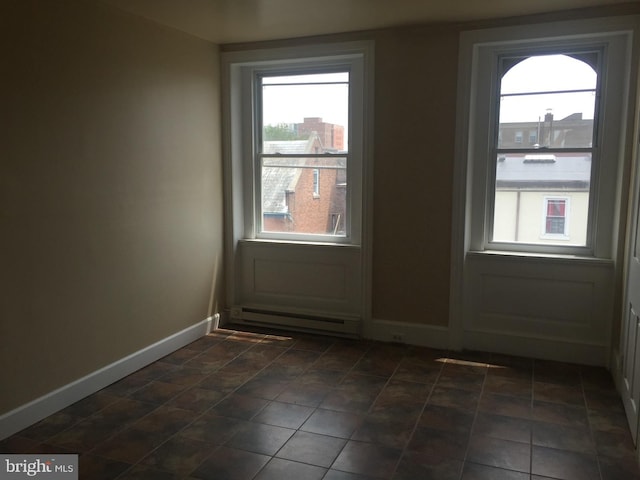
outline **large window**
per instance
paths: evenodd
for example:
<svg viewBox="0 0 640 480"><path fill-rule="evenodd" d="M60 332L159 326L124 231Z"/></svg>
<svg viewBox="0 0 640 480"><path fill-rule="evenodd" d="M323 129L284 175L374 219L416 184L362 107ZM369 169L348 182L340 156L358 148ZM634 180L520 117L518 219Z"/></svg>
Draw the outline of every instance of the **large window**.
<svg viewBox="0 0 640 480"><path fill-rule="evenodd" d="M257 149L256 160L258 175L258 189L261 195L258 231L260 236L271 234L327 235L333 237L345 237L348 225L347 204L349 152L348 130L349 108L349 70L335 72L288 74L257 74L256 82L259 87L258 103L255 110L262 113L256 116L259 124L256 130L263 133ZM337 229L333 220L337 215L342 219Z"/></svg>
<svg viewBox="0 0 640 480"><path fill-rule="evenodd" d="M528 30L528 38L519 38L520 30L507 30L503 42L489 32L490 42L473 44L470 51L469 110L460 115L469 119L465 126L467 136L465 164L470 177L467 193L471 197L466 209L470 251L489 250L580 255L610 258L614 247L612 233L619 221L616 210L620 174L623 163L624 122L627 108L629 32L603 31L602 25L586 23L556 30L551 26Z"/></svg>
<svg viewBox="0 0 640 480"><path fill-rule="evenodd" d="M601 51L596 50L548 54L518 56L504 55L499 58L499 89L496 121L499 134L494 145L496 158L491 241L507 243L588 246L587 235L594 217L590 212L590 190L592 171L599 160L594 143L594 131L599 68ZM575 210L571 231L565 230L567 200L551 200L546 197L551 194L567 196ZM545 210L545 227L541 235L537 229L539 222L537 213L543 205ZM523 143L522 130L530 132L528 145Z"/></svg>
<svg viewBox="0 0 640 480"><path fill-rule="evenodd" d="M364 138L365 104L365 67L368 45L355 43L303 48L279 49L229 55L230 103L229 144L230 171L235 238L251 240L302 241L333 243L359 244L361 240L364 178L363 158L366 142Z"/></svg>

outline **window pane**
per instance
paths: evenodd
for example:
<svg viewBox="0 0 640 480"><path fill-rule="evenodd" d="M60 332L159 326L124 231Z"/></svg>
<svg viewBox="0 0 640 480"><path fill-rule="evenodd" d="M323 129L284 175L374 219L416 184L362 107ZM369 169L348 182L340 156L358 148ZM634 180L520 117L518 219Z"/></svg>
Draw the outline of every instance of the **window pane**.
<svg viewBox="0 0 640 480"><path fill-rule="evenodd" d="M503 58L503 64L514 64L504 74L501 81L501 94L540 92L583 90L596 88L597 80L596 71L587 63L579 58L590 58L595 61L596 53L573 57L566 55L543 55L527 57L523 59Z"/></svg>
<svg viewBox="0 0 640 480"><path fill-rule="evenodd" d="M595 92L578 92L576 93L566 93L502 96L500 104L500 116L498 148L535 148L539 147L562 148L592 148L593 128L593 119L595 103Z"/></svg>
<svg viewBox="0 0 640 480"><path fill-rule="evenodd" d="M330 73L262 77L262 110L263 152L267 154L266 142L277 141L299 141L308 140L311 135L317 135L323 152L342 152L348 150L348 114L349 72L344 72Z"/></svg>
<svg viewBox="0 0 640 480"><path fill-rule="evenodd" d="M492 240L498 242L511 242L531 244L547 244L581 246L586 246L591 170L591 153L570 152L558 154L500 154L497 159L493 233ZM549 199L554 196L564 199ZM565 238L557 238L560 234Z"/></svg>
<svg viewBox="0 0 640 480"><path fill-rule="evenodd" d="M317 158L279 158L262 158L261 166L262 192L262 232L282 232L344 236L346 229L346 190L347 184L346 169L347 157Z"/></svg>
<svg viewBox="0 0 640 480"><path fill-rule="evenodd" d="M501 79L500 92L498 148L591 148L593 141L593 122L595 109L597 74L593 67L579 58L583 58L595 62L596 54L584 54L575 58L568 55L546 55L534 56L523 59L502 58L502 64L506 71Z"/></svg>

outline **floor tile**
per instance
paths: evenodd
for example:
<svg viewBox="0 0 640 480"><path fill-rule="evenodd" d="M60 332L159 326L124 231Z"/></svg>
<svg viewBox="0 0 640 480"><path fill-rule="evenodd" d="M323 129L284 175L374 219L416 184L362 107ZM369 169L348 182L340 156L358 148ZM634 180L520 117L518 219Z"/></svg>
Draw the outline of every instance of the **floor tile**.
<svg viewBox="0 0 640 480"><path fill-rule="evenodd" d="M420 383L430 385L436 383L441 371L441 365L434 365L430 364L426 365L412 363L407 360L403 360L394 373L392 379L399 380Z"/></svg>
<svg viewBox="0 0 640 480"><path fill-rule="evenodd" d="M477 435L525 443L531 443L531 422L525 419L481 412L477 415L473 429L473 435Z"/></svg>
<svg viewBox="0 0 640 480"><path fill-rule="evenodd" d="M296 429L300 427L308 418L313 413L314 409L309 407L274 401L261 410L257 415L253 417L253 422L263 423L287 428Z"/></svg>
<svg viewBox="0 0 640 480"><path fill-rule="evenodd" d="M270 425L251 423L234 435L226 444L229 447L266 455L275 455L296 431L294 430Z"/></svg>
<svg viewBox="0 0 640 480"><path fill-rule="evenodd" d="M472 436L466 458L466 461L479 464L511 470L529 473L531 462L531 448L529 444L494 438L490 437Z"/></svg>
<svg viewBox="0 0 640 480"><path fill-rule="evenodd" d="M362 422L363 416L355 413L330 411L330 410L317 409L302 426L300 429L304 431L344 438L349 438Z"/></svg>
<svg viewBox="0 0 640 480"><path fill-rule="evenodd" d="M217 415L249 420L253 417L269 404L268 400L251 396L239 394L231 394L219 402L209 411Z"/></svg>
<svg viewBox="0 0 640 480"><path fill-rule="evenodd" d="M495 467L467 462L464 467L461 480L529 480L529 474Z"/></svg>
<svg viewBox="0 0 640 480"><path fill-rule="evenodd" d="M613 458L605 456L599 456L599 463L601 471L602 480L640 480L640 473L635 455L631 456L633 457L623 459L619 458Z"/></svg>
<svg viewBox="0 0 640 480"><path fill-rule="evenodd" d="M498 394L522 397L528 399L532 398L533 385L530 377L522 379L516 378L511 378L503 376L492 375L488 375L483 386L485 392L498 393Z"/></svg>
<svg viewBox="0 0 640 480"><path fill-rule="evenodd" d="M137 462L165 441L167 437L156 432L150 432L131 427L121 432L99 444L92 452L93 454L127 463L133 464Z"/></svg>
<svg viewBox="0 0 640 480"><path fill-rule="evenodd" d="M140 465L135 465L121 475L117 477L117 480L181 480L182 476L174 473L161 471Z"/></svg>
<svg viewBox="0 0 640 480"><path fill-rule="evenodd" d="M449 407L434 405L426 405L419 422L420 426L433 428L433 429L453 431L469 434L475 417L475 411L461 410Z"/></svg>
<svg viewBox="0 0 640 480"><path fill-rule="evenodd" d="M428 454L422 454L414 452L407 452L402 458L393 477L393 480L459 480L463 464L462 460L452 458L438 455Z"/></svg>
<svg viewBox="0 0 640 480"><path fill-rule="evenodd" d="M273 458L259 473L254 480L280 480L285 479L308 480L321 480L327 471L326 468L306 464L279 458Z"/></svg>
<svg viewBox="0 0 640 480"><path fill-rule="evenodd" d="M317 407L323 401L326 396L332 389L328 387L312 385L303 385L296 383L291 383L275 400L282 402L302 405L312 407Z"/></svg>
<svg viewBox="0 0 640 480"><path fill-rule="evenodd" d="M270 460L269 456L232 448L220 447L204 460L190 476L191 478L195 478L203 480L251 480Z"/></svg>
<svg viewBox="0 0 640 480"><path fill-rule="evenodd" d="M599 480L600 476L597 461L595 456L537 446L533 446L532 453L532 474L549 477L561 480Z"/></svg>
<svg viewBox="0 0 640 480"><path fill-rule="evenodd" d="M238 432L247 426L247 423L239 419L228 417L215 415L214 413L205 413L180 431L178 435L184 437L199 441L217 445L223 444L233 437Z"/></svg>
<svg viewBox="0 0 640 480"><path fill-rule="evenodd" d="M535 445L589 454L595 454L595 446L588 428L582 427L572 427L563 425L539 422L533 422L532 429L532 443Z"/></svg>
<svg viewBox="0 0 640 480"><path fill-rule="evenodd" d="M588 427L589 424L586 407L582 406L576 406L540 401L533 401L532 417L534 420L577 427Z"/></svg>
<svg viewBox="0 0 640 480"><path fill-rule="evenodd" d="M515 396L504 395L493 393L485 392L480 399L478 407L480 411L487 413L499 413L504 416L528 419L531 417L531 402L529 399Z"/></svg>
<svg viewBox="0 0 640 480"><path fill-rule="evenodd" d="M418 427L415 431L407 447L407 451L431 457L445 457L463 460L466 452L469 440L468 433L452 431L438 430L426 427Z"/></svg>
<svg viewBox="0 0 640 480"><path fill-rule="evenodd" d="M375 477L388 478L393 474L401 454L401 450L381 446L363 442L349 441L337 458L332 466L333 469Z"/></svg>
<svg viewBox="0 0 640 480"><path fill-rule="evenodd" d="M336 470L329 470L324 477L323 480L371 480L374 478L368 476L360 475L347 472L344 472Z"/></svg>
<svg viewBox="0 0 640 480"><path fill-rule="evenodd" d="M549 383L544 383L535 381L533 385L533 394L535 400L548 402L559 403L570 405L576 405L581 406L585 404L585 401L581 385L564 385Z"/></svg>
<svg viewBox="0 0 640 480"><path fill-rule="evenodd" d="M330 436L314 434L307 432L299 431L294 434L280 450L277 454L278 457L286 459L318 466L325 467L330 467L342 449L346 444L346 440Z"/></svg>
<svg viewBox="0 0 640 480"><path fill-rule="evenodd" d="M192 411L164 405L159 407L133 424L136 429L148 432L156 433L167 437L175 433L193 421L199 415Z"/></svg>
<svg viewBox="0 0 640 480"><path fill-rule="evenodd" d="M464 410L473 411L478 407L479 393L456 388L442 387L436 385L433 389L431 394L428 399L427 404L436 405Z"/></svg>
<svg viewBox="0 0 640 480"><path fill-rule="evenodd" d="M203 412L215 405L226 396L226 394L215 390L207 389L194 386L182 392L168 402L167 404L176 407L197 412Z"/></svg>
<svg viewBox="0 0 640 480"><path fill-rule="evenodd" d="M391 419L385 416L381 417L371 414L367 414L358 428L351 437L352 440L362 441L393 448L401 449L405 447L410 439L416 422L401 422L395 419Z"/></svg>
<svg viewBox="0 0 640 480"><path fill-rule="evenodd" d="M140 464L151 468L182 475L186 475L190 473L208 457L216 447L212 444L181 436L174 436L167 441L141 460Z"/></svg>

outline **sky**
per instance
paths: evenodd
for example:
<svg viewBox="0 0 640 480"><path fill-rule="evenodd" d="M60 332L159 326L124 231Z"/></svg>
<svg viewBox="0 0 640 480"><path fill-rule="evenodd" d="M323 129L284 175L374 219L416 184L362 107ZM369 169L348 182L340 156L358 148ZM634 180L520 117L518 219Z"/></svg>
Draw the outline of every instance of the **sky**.
<svg viewBox="0 0 640 480"><path fill-rule="evenodd" d="M344 126L346 138L348 134L348 73L341 73L268 77L264 78L264 85L274 84L263 88L263 125L302 123L305 117L320 117L325 122ZM538 92L595 89L597 80L596 72L585 62L563 55L547 55L528 58L513 67L502 78L501 93ZM500 109L500 122L533 122L544 119L545 114L550 110L556 120L575 113L582 113L585 119L594 118L595 95L592 91L574 93L548 94L502 97ZM326 85L318 82L343 82L338 84ZM299 83L316 83L311 85Z"/></svg>
<svg viewBox="0 0 640 480"><path fill-rule="evenodd" d="M563 55L548 55L529 58L512 67L503 77L501 87L501 93L513 93L596 89L597 73L585 62ZM575 113L582 113L584 119L593 119L595 100L594 92L553 94L503 97L501 101L500 121L505 122L535 121L543 119L549 108L555 119L560 119Z"/></svg>
<svg viewBox="0 0 640 480"><path fill-rule="evenodd" d="M283 86L279 85L267 86L263 87L263 125L302 123L305 117L321 117L324 122L345 126L345 138L348 134L348 73L340 73L338 74L304 75L285 77L273 77L265 78L264 83L285 83L289 85ZM311 85L290 85L294 82L305 83L315 82ZM321 84L317 82L341 82L337 84Z"/></svg>

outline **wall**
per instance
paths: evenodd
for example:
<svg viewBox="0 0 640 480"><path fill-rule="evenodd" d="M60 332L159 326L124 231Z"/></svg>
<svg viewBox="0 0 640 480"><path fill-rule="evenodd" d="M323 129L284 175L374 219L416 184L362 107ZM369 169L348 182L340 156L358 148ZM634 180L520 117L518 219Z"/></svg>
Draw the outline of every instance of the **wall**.
<svg viewBox="0 0 640 480"><path fill-rule="evenodd" d="M458 62L458 40L460 31L467 30L612 15L634 14L638 12L638 4L624 4L617 6L458 24L410 26L385 30L269 42L222 45L222 51L230 51L354 40L375 40L375 103L373 176L374 188L373 208L372 319L405 322L421 325L448 327L451 264L453 173Z"/></svg>
<svg viewBox="0 0 640 480"><path fill-rule="evenodd" d="M446 326L448 322L451 236L451 208L458 51L458 30L453 27L426 27L392 30L378 33L375 38L376 64L375 92L373 277L372 282L373 318L377 319Z"/></svg>
<svg viewBox="0 0 640 480"><path fill-rule="evenodd" d="M2 127L0 131L0 220L2 224L0 286L2 290L0 334L0 415L202 320L218 309L222 214L218 58L217 46L108 8L77 0L21 0L4 2L0 25Z"/></svg>

